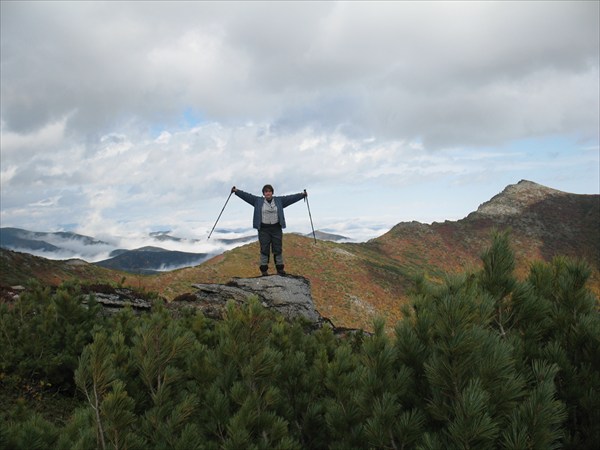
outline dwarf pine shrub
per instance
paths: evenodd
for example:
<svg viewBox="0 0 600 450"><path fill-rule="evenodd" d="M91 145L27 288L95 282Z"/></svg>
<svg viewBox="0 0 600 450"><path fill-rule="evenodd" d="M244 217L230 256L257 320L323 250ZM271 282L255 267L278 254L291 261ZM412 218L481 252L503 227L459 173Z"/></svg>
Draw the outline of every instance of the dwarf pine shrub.
<svg viewBox="0 0 600 450"><path fill-rule="evenodd" d="M84 305L84 297L78 291L76 286L67 283L55 291L36 285L26 292L13 304L0 304L0 372L10 376L18 383L48 384L63 389L74 390L73 374L78 364L78 358L85 345L91 342L94 327L101 324L102 320L99 316L99 306L91 299Z"/></svg>

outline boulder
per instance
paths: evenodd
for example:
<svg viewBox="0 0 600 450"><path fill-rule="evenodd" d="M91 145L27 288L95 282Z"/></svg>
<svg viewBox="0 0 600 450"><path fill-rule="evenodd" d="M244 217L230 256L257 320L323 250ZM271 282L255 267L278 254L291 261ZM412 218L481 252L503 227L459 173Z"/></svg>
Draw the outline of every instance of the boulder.
<svg viewBox="0 0 600 450"><path fill-rule="evenodd" d="M147 296L128 288L120 287L114 287L103 284L95 284L82 287L82 292L93 297L103 308L104 314L113 314L128 306L131 307L134 313L150 312L152 308L152 300Z"/></svg>
<svg viewBox="0 0 600 450"><path fill-rule="evenodd" d="M227 303L232 301L240 305L246 303L252 298L256 298L264 307L275 311L283 315L286 319L291 320L301 318L318 328L326 321L315 308L311 293L310 281L305 278L298 276L284 276L275 275L266 277L248 278L234 278L226 284L194 284L195 292L174 299L167 307L177 309L189 307L200 309L208 317L216 319L223 318Z"/></svg>

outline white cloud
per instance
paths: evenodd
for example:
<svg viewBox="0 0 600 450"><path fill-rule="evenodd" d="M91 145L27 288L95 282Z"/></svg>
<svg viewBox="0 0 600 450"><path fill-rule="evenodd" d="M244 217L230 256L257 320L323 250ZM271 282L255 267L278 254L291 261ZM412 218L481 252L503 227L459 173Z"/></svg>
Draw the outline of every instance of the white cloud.
<svg viewBox="0 0 600 450"><path fill-rule="evenodd" d="M64 117L57 121L45 124L42 128L30 133L21 133L8 130L6 124L2 122L1 134L2 152L5 157L9 157L17 159L27 156L32 156L41 148L54 148L59 145L64 141L67 118Z"/></svg>
<svg viewBox="0 0 600 450"><path fill-rule="evenodd" d="M55 196L55 197L43 199L37 202L33 203L27 206L36 207L47 207L56 206L61 198L59 196Z"/></svg>
<svg viewBox="0 0 600 450"><path fill-rule="evenodd" d="M15 176L17 170L17 166L13 165L12 166L4 167L0 170L0 186L4 186L4 184L8 185L13 177Z"/></svg>

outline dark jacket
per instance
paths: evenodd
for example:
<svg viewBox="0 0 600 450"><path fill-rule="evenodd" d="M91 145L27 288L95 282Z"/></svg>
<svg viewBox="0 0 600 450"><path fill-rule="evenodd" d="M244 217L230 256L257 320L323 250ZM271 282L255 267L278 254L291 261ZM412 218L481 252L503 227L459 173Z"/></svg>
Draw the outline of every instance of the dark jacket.
<svg viewBox="0 0 600 450"><path fill-rule="evenodd" d="M260 229L262 214L262 206L264 201L264 197L251 194L238 189L234 194L254 207L253 222L253 228ZM283 209L288 206L301 200L305 197L304 193L299 193L283 196L273 196L273 200L277 207L279 223L283 229L286 225Z"/></svg>

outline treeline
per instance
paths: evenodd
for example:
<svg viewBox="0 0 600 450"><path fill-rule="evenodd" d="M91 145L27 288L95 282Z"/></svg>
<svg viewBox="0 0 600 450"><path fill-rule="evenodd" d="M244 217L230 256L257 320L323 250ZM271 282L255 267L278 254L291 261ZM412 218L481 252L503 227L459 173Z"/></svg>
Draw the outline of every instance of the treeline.
<svg viewBox="0 0 600 450"><path fill-rule="evenodd" d="M242 308L230 306L224 321L213 321L191 311L176 319L157 302L151 314L137 316L128 310L106 319L99 313L100 307L80 294L75 285L66 285L55 292L39 288L11 304L0 305L0 379L3 399L11 399L11 392L34 399L12 401L1 409L0 448L13 449L401 449L596 449L600 440L600 319L597 300L585 286L591 272L584 263L563 258L533 264L525 281L514 278L514 258L507 233L499 233L483 256L482 270L448 277L443 284L431 284L422 276L393 334L385 333L383 321L376 321L373 335L357 334L339 339L327 328L309 334L301 322L288 323L253 302ZM63 418L35 408L36 395L43 406L68 398L74 407Z"/></svg>

